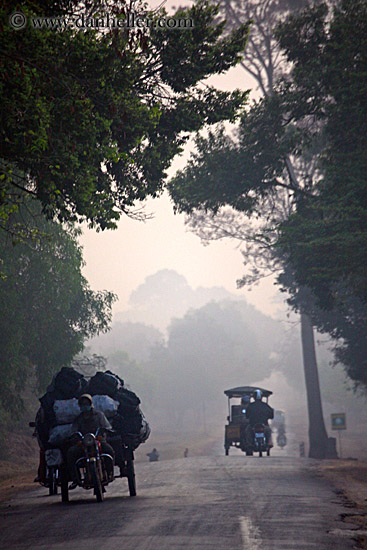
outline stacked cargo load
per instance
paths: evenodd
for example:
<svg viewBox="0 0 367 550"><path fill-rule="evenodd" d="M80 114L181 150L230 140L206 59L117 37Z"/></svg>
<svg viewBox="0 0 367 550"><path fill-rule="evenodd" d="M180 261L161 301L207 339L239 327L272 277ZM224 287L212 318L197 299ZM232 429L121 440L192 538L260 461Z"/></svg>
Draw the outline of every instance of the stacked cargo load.
<svg viewBox="0 0 367 550"><path fill-rule="evenodd" d="M72 368L64 367L54 378L46 393L40 400L41 405L36 418L36 430L40 447L43 449L62 446L72 434L72 423L80 413L78 398L85 393L92 395L94 408L103 412L107 417L116 433L124 440L128 440L134 450L142 443L147 440L150 434L150 428L140 408L140 399L131 391L124 388L124 381L117 375L109 371L98 371L88 382L84 376Z"/></svg>
<svg viewBox="0 0 367 550"><path fill-rule="evenodd" d="M124 381L119 377L110 371L99 371L91 378L87 387L87 393L93 396L99 395L102 391L116 402L118 402L117 413L109 418L111 424L116 433L124 439L128 438L134 450L142 443L146 441L150 434L150 428L140 408L140 400L136 394L124 387Z"/></svg>

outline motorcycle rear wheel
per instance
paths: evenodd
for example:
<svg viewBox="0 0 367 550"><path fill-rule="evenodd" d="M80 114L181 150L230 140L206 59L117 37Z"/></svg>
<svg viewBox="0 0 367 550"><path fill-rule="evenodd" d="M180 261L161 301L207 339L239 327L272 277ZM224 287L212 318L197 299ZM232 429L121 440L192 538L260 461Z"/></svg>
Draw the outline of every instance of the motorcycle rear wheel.
<svg viewBox="0 0 367 550"><path fill-rule="evenodd" d="M49 469L49 480L50 484L48 489L50 495L57 495L57 491L58 473L57 469L58 470L56 466L51 466Z"/></svg>
<svg viewBox="0 0 367 550"><path fill-rule="evenodd" d="M56 468L52 466L51 466L49 467L48 468L48 476L49 490L49 494L50 496L58 494L57 493L57 481Z"/></svg>
<svg viewBox="0 0 367 550"><path fill-rule="evenodd" d="M102 486L101 480L99 474L97 470L97 467L95 462L91 462L93 463L90 463L91 471L91 476L93 484L94 489L94 493L96 497L97 502L101 502L104 500L104 496Z"/></svg>
<svg viewBox="0 0 367 550"><path fill-rule="evenodd" d="M127 474L130 497L136 496L136 485L135 476L134 463L132 460L128 460L127 463Z"/></svg>
<svg viewBox="0 0 367 550"><path fill-rule="evenodd" d="M68 475L66 467L62 467L60 471L61 491L62 502L65 503L69 502L69 498L68 479Z"/></svg>

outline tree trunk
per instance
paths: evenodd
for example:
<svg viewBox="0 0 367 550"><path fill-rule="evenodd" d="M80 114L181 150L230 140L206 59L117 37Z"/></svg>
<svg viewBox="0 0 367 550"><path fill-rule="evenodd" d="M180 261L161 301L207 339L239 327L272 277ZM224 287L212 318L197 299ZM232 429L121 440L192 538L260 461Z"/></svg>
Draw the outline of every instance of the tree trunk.
<svg viewBox="0 0 367 550"><path fill-rule="evenodd" d="M304 369L307 397L309 424L309 457L321 459L328 457L328 437L324 422L321 399L317 364L316 359L315 346L313 328L311 324L310 319L306 314L301 313L301 330L302 348Z"/></svg>

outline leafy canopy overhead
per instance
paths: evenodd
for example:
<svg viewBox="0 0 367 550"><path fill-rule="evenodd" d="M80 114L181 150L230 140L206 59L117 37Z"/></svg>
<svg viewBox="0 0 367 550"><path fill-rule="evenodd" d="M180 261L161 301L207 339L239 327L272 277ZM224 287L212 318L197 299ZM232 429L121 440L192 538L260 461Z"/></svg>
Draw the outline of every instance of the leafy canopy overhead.
<svg viewBox="0 0 367 550"><path fill-rule="evenodd" d="M0 231L0 306L1 310L0 323L0 373L1 377L0 396L0 408L14 411L21 402L18 393L24 388L27 378L34 372L40 390L44 389L52 376L59 368L70 363L75 354L82 350L84 340L99 333L106 331L111 320L111 306L116 298L114 294L106 291L96 292L91 290L81 271L83 266L82 251L77 241L77 232L71 229L66 230L54 222L47 222L41 213L41 207L34 201L27 200L28 211L23 205L13 219L21 218L23 223L30 225L37 224L38 237L13 246L9 234Z"/></svg>
<svg viewBox="0 0 367 550"><path fill-rule="evenodd" d="M1 109L0 182L0 226L5 227L9 218L22 200L19 189L38 199L49 217L72 221L87 220L91 226L102 229L115 227L121 212L130 213L136 202L159 194L162 190L167 169L174 156L180 152L190 133L207 124L212 124L224 119L233 120L246 99L247 94L239 91L228 93L200 83L211 75L222 72L239 62L248 36L248 24L241 25L229 35L223 36L223 22L216 22L217 9L204 0L200 0L190 8L177 10L176 17L193 19L194 27L170 31L157 28L101 32L67 27L60 30L36 29L29 25L23 30L15 31L9 26L8 17L17 6L12 2L1 8L2 32L0 37L1 63L0 101ZM31 2L21 7L26 16L89 11L89 15L105 13L125 18L129 8L126 2L97 2L93 5L73 2L55 2L46 6L43 2ZM144 9L142 5L135 3L134 10ZM165 13L149 14L153 19Z"/></svg>
<svg viewBox="0 0 367 550"><path fill-rule="evenodd" d="M347 278L361 298L367 300L366 274L367 154L367 131L365 123L367 108L367 4L358 0L346 0L330 14L325 4L309 8L299 16L291 16L277 31L278 39L292 67L290 73L285 75L272 95L261 99L243 115L236 140L229 137L221 130L197 139L197 149L185 169L179 172L169 185L171 195L178 210L190 213L196 210L215 212L221 207L227 205L246 213L262 213L263 201L282 188L286 188L294 197L294 212L280 228L282 235L279 245L290 257L299 284L310 286L319 298L332 299L325 295L325 288ZM309 155L316 155L317 165L310 177L297 179L290 169L288 160L292 159L296 164Z"/></svg>
<svg viewBox="0 0 367 550"><path fill-rule="evenodd" d="M281 227L280 245L287 253L294 268L297 281L310 287L323 307L330 307L338 301L338 287L347 285L357 298L367 303L367 129L367 4L358 0L346 0L333 12L333 18L329 21L326 6L318 6L307 12L299 19L291 19L279 29L280 42L294 66L288 92L288 105L292 117L306 122L312 117L314 121L313 133L321 126L324 146L320 151L320 168L322 175L313 199L307 198L300 201L296 212ZM289 38L290 34L295 38L291 43Z"/></svg>
<svg viewBox="0 0 367 550"><path fill-rule="evenodd" d="M272 93L255 104L243 115L236 140L226 136L223 130L198 139L198 147L185 170L180 172L170 183L170 192L177 209L188 213L217 212L226 204L245 214L266 215L266 232L254 237L265 244L266 250L284 266L284 272L278 281L290 293L292 305L308 313L319 330L330 333L334 339L343 338L343 344L337 344L336 358L344 363L348 375L357 383L366 384L367 365L365 359L367 284L367 178L367 79L367 3L359 0L345 0L333 8L318 4L304 11L301 15L291 16L278 28L276 36L289 64L289 70L279 81ZM273 200L278 204L279 192L285 188L289 199L283 218L279 219L271 207ZM313 291L313 300L300 298L305 286Z"/></svg>

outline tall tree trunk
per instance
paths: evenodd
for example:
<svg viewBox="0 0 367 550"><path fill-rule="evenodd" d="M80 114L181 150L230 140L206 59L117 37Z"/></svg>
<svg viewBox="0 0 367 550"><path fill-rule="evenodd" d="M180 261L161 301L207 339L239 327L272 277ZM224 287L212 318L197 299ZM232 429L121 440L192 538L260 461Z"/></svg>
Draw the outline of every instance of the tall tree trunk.
<svg viewBox="0 0 367 550"><path fill-rule="evenodd" d="M309 317L305 314L301 312L301 333L303 360L307 397L309 424L309 457L321 459L328 457L328 437L324 422L317 365L316 358L313 328Z"/></svg>
<svg viewBox="0 0 367 550"><path fill-rule="evenodd" d="M328 439L323 417L317 364L316 358L313 328L308 316L301 314L302 348L308 407L309 425L309 456L313 458L337 458L335 447L329 446ZM271 94L273 90L274 74L274 59L277 53L276 47L270 47L264 57L255 46L256 38L255 34L254 42L250 43L250 49L253 50L246 62L242 64L243 69L254 78L258 83L265 96ZM269 4L259 19L254 17L255 33L257 25L260 40L263 41L265 33L271 45L271 36L267 22L266 10L269 9L268 13L269 21L274 17L274 8L280 9L279 15L281 15L282 8L274 3ZM240 22L243 22L244 14L243 10L236 10L237 4L229 0L224 0L226 20L232 22L232 28ZM295 188L300 187L299 182L290 158L285 158L285 164L289 177ZM251 10L256 11L257 2L246 2L245 19L251 19ZM284 6L285 13L287 9L287 2Z"/></svg>

